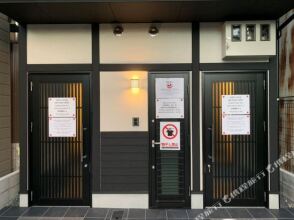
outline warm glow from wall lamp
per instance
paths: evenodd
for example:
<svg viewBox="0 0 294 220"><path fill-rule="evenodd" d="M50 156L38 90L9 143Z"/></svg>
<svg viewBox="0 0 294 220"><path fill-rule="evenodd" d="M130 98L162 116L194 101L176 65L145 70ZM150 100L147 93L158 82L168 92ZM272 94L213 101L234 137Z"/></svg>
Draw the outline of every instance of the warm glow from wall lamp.
<svg viewBox="0 0 294 220"><path fill-rule="evenodd" d="M131 80L131 88L134 89L139 89L139 79L138 78L134 78L132 79Z"/></svg>
<svg viewBox="0 0 294 220"><path fill-rule="evenodd" d="M131 88L132 92L136 94L137 93L138 93L140 89L139 84L139 79L137 78L132 78L131 81Z"/></svg>

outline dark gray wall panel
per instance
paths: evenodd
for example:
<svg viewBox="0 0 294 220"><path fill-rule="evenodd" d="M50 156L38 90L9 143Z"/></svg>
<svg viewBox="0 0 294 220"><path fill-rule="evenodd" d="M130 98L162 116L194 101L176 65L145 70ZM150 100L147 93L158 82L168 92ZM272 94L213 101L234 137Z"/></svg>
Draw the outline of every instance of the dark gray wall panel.
<svg viewBox="0 0 294 220"><path fill-rule="evenodd" d="M148 132L102 132L101 135L101 192L120 193L135 193L148 192L148 147L149 141L148 136Z"/></svg>
<svg viewBox="0 0 294 220"><path fill-rule="evenodd" d="M0 177L7 174L12 171L12 165L11 142L11 103L10 98L11 100L10 91L10 65L9 60L10 54L9 23L7 17L1 15L0 18Z"/></svg>

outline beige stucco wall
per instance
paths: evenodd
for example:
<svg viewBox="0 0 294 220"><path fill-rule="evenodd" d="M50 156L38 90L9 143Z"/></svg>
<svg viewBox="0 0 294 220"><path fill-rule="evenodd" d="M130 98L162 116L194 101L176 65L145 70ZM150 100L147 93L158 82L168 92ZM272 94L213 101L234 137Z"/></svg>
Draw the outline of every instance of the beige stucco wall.
<svg viewBox="0 0 294 220"><path fill-rule="evenodd" d="M147 72L141 71L128 71L124 72L101 72L100 75L100 126L101 131L148 131L148 112L147 79ZM133 91L131 88L131 78L139 78L140 89L137 91ZM140 127L132 127L132 117L140 117Z"/></svg>
<svg viewBox="0 0 294 220"><path fill-rule="evenodd" d="M100 62L103 63L192 63L192 27L190 23L166 23L158 25L159 33L156 37L151 37L148 32L150 24L122 24L124 31L122 36L118 37L113 34L113 24L100 24Z"/></svg>
<svg viewBox="0 0 294 220"><path fill-rule="evenodd" d="M87 64L92 63L92 42L91 25L87 24L56 24L52 25L48 24L49 25L27 25L27 63L30 64Z"/></svg>

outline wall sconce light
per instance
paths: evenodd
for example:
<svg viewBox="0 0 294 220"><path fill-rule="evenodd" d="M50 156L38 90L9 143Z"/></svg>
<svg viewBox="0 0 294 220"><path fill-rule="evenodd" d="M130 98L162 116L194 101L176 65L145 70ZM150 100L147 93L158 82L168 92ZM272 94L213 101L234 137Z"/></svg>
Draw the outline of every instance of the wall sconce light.
<svg viewBox="0 0 294 220"><path fill-rule="evenodd" d="M139 88L139 79L131 79L131 89L136 90L140 89Z"/></svg>
<svg viewBox="0 0 294 220"><path fill-rule="evenodd" d="M124 30L122 26L123 25L119 25L119 24L115 26L113 30L113 34L116 36L120 36L118 37L122 36L122 34Z"/></svg>
<svg viewBox="0 0 294 220"><path fill-rule="evenodd" d="M159 33L159 29L157 28L155 24L152 24L149 29L149 31L148 31L151 37L154 37Z"/></svg>

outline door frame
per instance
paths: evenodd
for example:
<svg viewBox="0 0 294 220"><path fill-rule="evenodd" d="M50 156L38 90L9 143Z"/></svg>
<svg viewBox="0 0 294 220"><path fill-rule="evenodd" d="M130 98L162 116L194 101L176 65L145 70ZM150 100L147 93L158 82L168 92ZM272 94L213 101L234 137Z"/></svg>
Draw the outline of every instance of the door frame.
<svg viewBox="0 0 294 220"><path fill-rule="evenodd" d="M265 169L269 161L269 152L270 148L269 143L269 128L268 130L269 122L269 107L268 109L269 103L269 70L267 69L260 70L250 69L247 70L243 69L232 70L232 69L227 70L221 69L223 70L206 70L200 71L200 84L201 88L200 89L201 93L200 98L200 107L201 111L200 116L201 120L200 124L201 134L201 146L202 151L201 158L202 173L201 175L202 179L203 191L203 204L205 208L207 202L206 193L206 178L205 174L206 164L206 151L204 147L205 145L205 104L204 100L205 88L205 80L204 78L205 74L220 73L220 74L225 73L231 74L238 73L236 74L257 73L262 73L264 77L264 83L265 88L264 99L264 106L265 110L264 119L266 124L265 137L265 144L266 148L263 149L265 154L263 167L264 166ZM264 205L268 204L269 198L269 176L267 172L264 181L264 191L266 195L264 198ZM226 206L229 207L231 206Z"/></svg>
<svg viewBox="0 0 294 220"><path fill-rule="evenodd" d="M184 100L184 102L187 102L187 118L186 115L184 120L185 126L187 133L185 143L187 143L185 154L185 161L187 162L185 165L185 173L186 171L185 180L186 204L184 208L191 208L191 127L192 122L191 121L191 102L191 97L192 95L190 89L191 79L190 74L191 76L191 71L178 71L172 70L170 71L149 71L148 74L148 118L149 140L148 150L149 156L148 170L149 182L149 208L164 208L160 206L155 206L154 201L153 195L155 183L151 180L153 180L153 172L152 168L153 162L153 154L150 149L152 144L152 137L155 135L153 127L153 118L155 115L155 104L154 100L151 100L151 97L155 97L155 81L153 88L151 85L151 78L152 74L171 74L169 75L178 74L186 74L188 79L187 86L188 91L187 96ZM166 207L169 208L174 208L172 207Z"/></svg>
<svg viewBox="0 0 294 220"><path fill-rule="evenodd" d="M32 113L31 109L33 108L32 101L33 98L32 95L30 82L32 81L32 77L37 76L47 76L62 75L67 77L72 75L87 76L88 80L88 110L88 126L89 124L88 133L88 148L87 146L88 159L87 161L89 174L88 175L88 182L86 188L88 196L83 200L83 204L74 204L71 206L80 206L82 205L91 206L92 202L92 137L91 139L93 125L92 118L93 118L92 103L93 94L92 93L92 71L63 71L65 70L57 71L46 71L46 67L44 71L29 71L27 75L28 83L27 89L28 95L28 101L27 99L28 107L27 105L28 113L28 122L27 126L28 136L28 147L27 151L28 153L27 158L28 174L28 202L29 206L34 205L34 202L32 196L32 178L33 173L32 160L29 159L33 155L32 151L33 139L32 134L30 131L30 124L32 117ZM83 185L84 183L87 181L83 181ZM42 205L44 204L39 204Z"/></svg>

